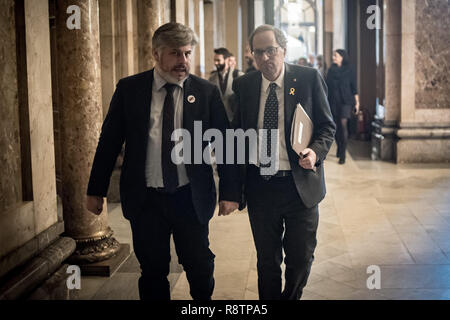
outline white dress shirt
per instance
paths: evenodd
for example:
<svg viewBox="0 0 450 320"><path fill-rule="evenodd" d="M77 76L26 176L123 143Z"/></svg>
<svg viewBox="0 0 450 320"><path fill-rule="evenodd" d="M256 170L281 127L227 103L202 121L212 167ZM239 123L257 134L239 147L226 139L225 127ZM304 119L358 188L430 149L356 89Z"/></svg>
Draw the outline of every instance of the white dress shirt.
<svg viewBox="0 0 450 320"><path fill-rule="evenodd" d="M166 90L164 86L167 82L158 72L156 68L154 70L154 77L152 85L152 91L151 106L149 124L149 136L147 150L145 173L147 187L160 188L164 187L163 180L161 158L162 130L163 110L164 102L166 95ZM175 108L174 129L183 128L183 86L184 80L177 83L173 92L174 104ZM179 187L186 185L189 181L184 164L179 164L177 167Z"/></svg>
<svg viewBox="0 0 450 320"><path fill-rule="evenodd" d="M279 76L275 81L271 81L265 78L262 73L262 80L260 98L260 102L258 120L257 128L259 134L259 130L264 128L263 124L264 122L264 113L266 101L268 97L270 91L269 86L272 82L277 85L276 89L276 93L279 107L278 112L278 123L279 145L278 143L279 151L279 158L278 160L279 166L278 170L291 170L291 168L287 152L285 136L284 107L284 84L285 66L283 63L283 69ZM258 134L258 145L261 146L261 136L262 135ZM259 151L258 154L258 166L260 165L259 156Z"/></svg>

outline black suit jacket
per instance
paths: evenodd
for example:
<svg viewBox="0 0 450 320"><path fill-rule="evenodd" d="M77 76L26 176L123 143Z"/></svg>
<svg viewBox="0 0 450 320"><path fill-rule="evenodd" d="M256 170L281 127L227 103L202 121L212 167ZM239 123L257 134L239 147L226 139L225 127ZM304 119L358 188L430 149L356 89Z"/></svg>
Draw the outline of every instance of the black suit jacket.
<svg viewBox="0 0 450 320"><path fill-rule="evenodd" d="M315 206L324 198L326 191L325 185L323 163L334 139L336 126L333 120L327 98L327 89L324 81L316 69L287 64L285 64L284 93L285 131L285 137L288 156L297 190L304 204L309 208ZM262 78L261 72L257 71L245 75L235 80L233 88L236 95L238 109L232 126L245 130L257 128ZM293 116L297 103L301 104L314 123L314 133L309 148L315 151L317 158L317 172L303 169L298 163L299 157L293 149L290 139ZM246 172L246 165L243 166L241 173L244 183ZM294 94L289 94L293 88Z"/></svg>
<svg viewBox="0 0 450 320"><path fill-rule="evenodd" d="M111 175L118 155L125 142L125 151L120 180L120 192L122 208L125 217L129 219L141 212L145 201L146 189L145 168L149 131L149 125L153 76L153 69L127 78L121 79L118 84L112 99L108 113L104 121L92 167L87 193L89 195L106 197ZM218 88L207 81L190 74L184 84L183 127L188 130L191 135L191 146L192 164L185 164L187 175L189 179L192 193L193 204L200 222L205 224L212 217L216 204L216 193L212 167L206 163L194 164L194 121L202 121L202 137L204 131L210 128L216 128L224 134L229 124ZM217 165L220 178L219 185L219 200L238 201L240 197L239 190L239 168L234 165ZM190 95L195 96L195 100L192 104L187 100ZM203 140L202 145L202 152L209 143Z"/></svg>

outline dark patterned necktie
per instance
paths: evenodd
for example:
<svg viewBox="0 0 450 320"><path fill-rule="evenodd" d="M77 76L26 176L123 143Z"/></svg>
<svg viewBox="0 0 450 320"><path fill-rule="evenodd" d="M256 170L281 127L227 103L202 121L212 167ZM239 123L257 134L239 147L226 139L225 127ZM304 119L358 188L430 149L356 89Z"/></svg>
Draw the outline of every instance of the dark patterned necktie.
<svg viewBox="0 0 450 320"><path fill-rule="evenodd" d="M178 179L177 166L173 162L171 158L171 153L175 145L174 141L171 140L171 136L174 129L175 109L173 96L173 92L176 86L176 85L167 82L164 86L167 92L164 102L163 112L162 135L161 153L162 157L162 168L164 188L171 193L175 192L178 185Z"/></svg>
<svg viewBox="0 0 450 320"><path fill-rule="evenodd" d="M276 152L277 145L277 141L275 141L276 150L272 150L271 135L271 130L278 129L278 101L276 93L276 89L277 85L275 83L271 83L269 86L270 91L265 104L263 125L263 129L266 129L267 131L262 138L261 153L271 159L272 152ZM271 174L267 174L267 169L262 169L272 167L270 162L266 164L260 163L260 171L261 175L265 180L269 180L275 172Z"/></svg>

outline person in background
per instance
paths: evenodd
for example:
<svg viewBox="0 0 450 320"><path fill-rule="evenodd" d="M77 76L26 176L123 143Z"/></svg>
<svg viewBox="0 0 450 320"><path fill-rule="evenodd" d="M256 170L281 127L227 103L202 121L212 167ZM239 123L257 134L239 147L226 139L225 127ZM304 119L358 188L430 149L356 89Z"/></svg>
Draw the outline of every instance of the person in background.
<svg viewBox="0 0 450 320"><path fill-rule="evenodd" d="M302 57L298 59L297 65L301 66L305 66L309 67L307 59L304 57Z"/></svg>
<svg viewBox="0 0 450 320"><path fill-rule="evenodd" d="M227 49L222 47L214 50L214 62L216 70L212 72L208 80L219 88L220 93L229 121L231 122L233 118L234 110L234 97L232 89L232 86L234 79L244 74L244 73L238 70L236 71L232 68L230 68L230 58L232 55Z"/></svg>
<svg viewBox="0 0 450 320"><path fill-rule="evenodd" d="M318 55L317 58L317 63L316 67L324 78L326 77L326 64L323 58L323 55Z"/></svg>
<svg viewBox="0 0 450 320"><path fill-rule="evenodd" d="M308 66L311 67L316 67L316 59L314 54L309 54L308 57Z"/></svg>
<svg viewBox="0 0 450 320"><path fill-rule="evenodd" d="M230 52L231 56L229 58L228 62L230 70L232 71L233 79L233 80L240 76L244 74L244 73L240 71L240 70L236 68L237 64L236 57L231 53Z"/></svg>
<svg viewBox="0 0 450 320"><path fill-rule="evenodd" d="M250 72L258 70L254 59L252 54L251 53L249 45L247 45L244 57L247 64L247 68L245 72L246 74Z"/></svg>
<svg viewBox="0 0 450 320"><path fill-rule="evenodd" d="M229 54L231 54L229 58L229 68L236 71L237 70L236 67L237 66L236 57L231 53Z"/></svg>
<svg viewBox="0 0 450 320"><path fill-rule="evenodd" d="M333 52L333 64L327 74L326 81L329 92L328 98L334 119L337 125L336 139L337 145L337 153L336 155L339 159L339 164L344 164L346 160L346 151L348 139L348 121L351 117L352 112L358 114L360 109L359 98L357 90L355 74L350 65L348 53L345 50L339 49Z"/></svg>

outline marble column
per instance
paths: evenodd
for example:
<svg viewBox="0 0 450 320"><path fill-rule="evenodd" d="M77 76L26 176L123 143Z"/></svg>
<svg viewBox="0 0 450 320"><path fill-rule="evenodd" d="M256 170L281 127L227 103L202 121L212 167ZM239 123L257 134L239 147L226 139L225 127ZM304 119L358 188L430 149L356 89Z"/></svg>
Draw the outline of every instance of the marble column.
<svg viewBox="0 0 450 320"><path fill-rule="evenodd" d="M17 83L16 40L15 33L14 0L1 0L0 5L3 9L0 13L0 62L2 73L0 80L0 99L1 103L0 114L0 160L2 164L0 167L0 211L2 212L22 201L21 162L19 120L18 91Z"/></svg>
<svg viewBox="0 0 450 320"><path fill-rule="evenodd" d="M214 39L215 35L214 28L215 25L214 20L214 6L212 2L204 2L204 30L205 52L205 67L206 75L209 76L210 72L215 71L214 60Z"/></svg>
<svg viewBox="0 0 450 320"><path fill-rule="evenodd" d="M214 43L215 48L223 47L227 47L226 38L226 18L224 13L226 12L225 1L223 0L216 0L213 2L214 8L214 23L215 21L214 30L215 34Z"/></svg>
<svg viewBox="0 0 450 320"><path fill-rule="evenodd" d="M194 56L195 58L195 74L201 77L205 77L205 40L204 42L205 37L204 10L203 0L194 0L194 14L195 18L194 27L194 31L197 35L199 42L196 47Z"/></svg>
<svg viewBox="0 0 450 320"><path fill-rule="evenodd" d="M346 12L346 0L333 0L333 49L346 49L346 39L347 27L346 23L347 19Z"/></svg>
<svg viewBox="0 0 450 320"><path fill-rule="evenodd" d="M401 42L402 38L401 33L401 1L385 1L384 6L383 23L385 43L385 76L384 80L385 84L385 117L380 129L379 150L379 155L381 160L394 160L396 153L396 144L398 139L396 135L400 119L401 91Z"/></svg>
<svg viewBox="0 0 450 320"><path fill-rule="evenodd" d="M109 108L109 104L113 95L116 85L118 81L117 76L115 58L116 54L118 54L117 45L115 37L117 30L116 22L114 13L116 4L114 0L99 0L99 10L100 32L101 63L102 94L103 114L105 117Z"/></svg>
<svg viewBox="0 0 450 320"><path fill-rule="evenodd" d="M226 40L226 47L229 51L235 55L238 62L240 58L239 52L240 40L241 35L239 32L241 28L241 23L239 13L240 0L227 0L225 3L225 16L227 23L227 27L225 32Z"/></svg>
<svg viewBox="0 0 450 320"><path fill-rule="evenodd" d="M173 14L175 21L176 22L184 24L185 18L185 1L183 0L174 0L174 7L175 11Z"/></svg>
<svg viewBox="0 0 450 320"><path fill-rule="evenodd" d="M327 66L330 67L332 63L333 40L333 4L332 0L324 0L323 6L324 16L323 22L324 28L324 38L323 42L324 52L324 59Z"/></svg>
<svg viewBox="0 0 450 320"><path fill-rule="evenodd" d="M139 47L139 71L141 72L153 68L155 63L152 52L152 38L154 33L159 26L163 24L163 18L162 16L163 8L161 0L140 0L137 2L138 22L138 35L139 39L138 43Z"/></svg>
<svg viewBox="0 0 450 320"><path fill-rule="evenodd" d="M70 260L80 264L100 261L110 258L118 252L120 245L112 236L113 232L108 225L106 202L102 214L98 216L87 211L85 204L87 185L103 119L101 87L99 21L98 0L77 1L77 5L80 10L80 29L69 29L66 24L70 14L66 13L67 8L74 3L70 0L59 0L56 14L58 76L59 90L58 102L60 107L63 196L62 197L65 226L65 234L76 240L77 244L77 250Z"/></svg>

